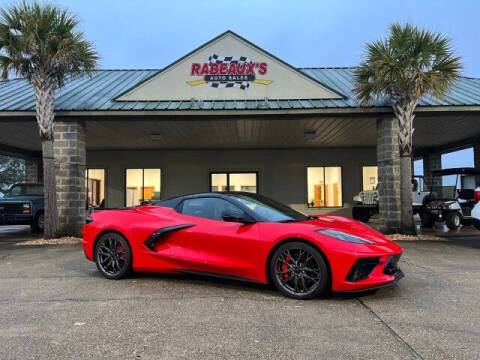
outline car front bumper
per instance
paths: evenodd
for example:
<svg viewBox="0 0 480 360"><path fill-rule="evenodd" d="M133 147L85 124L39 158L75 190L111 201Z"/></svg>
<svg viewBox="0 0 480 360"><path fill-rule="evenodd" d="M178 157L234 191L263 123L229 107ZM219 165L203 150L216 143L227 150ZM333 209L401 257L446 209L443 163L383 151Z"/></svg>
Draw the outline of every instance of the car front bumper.
<svg viewBox="0 0 480 360"><path fill-rule="evenodd" d="M342 290L334 291L334 293L343 294L358 294L367 293L378 290L383 288L392 286L397 284L405 275L402 270L398 269L393 275L394 279L388 282L379 285L362 288L354 290Z"/></svg>
<svg viewBox="0 0 480 360"><path fill-rule="evenodd" d="M352 293L369 291L396 284L400 279L404 277L404 274L398 266L398 262L402 254L401 248L396 251L389 251L384 248L380 251L376 251L374 246L369 253L349 253L343 252L340 254L335 254L338 259L333 259L336 264L342 264L332 268L332 292Z"/></svg>
<svg viewBox="0 0 480 360"><path fill-rule="evenodd" d="M0 213L0 225L27 225L31 224L32 220L32 215L28 214L4 214Z"/></svg>

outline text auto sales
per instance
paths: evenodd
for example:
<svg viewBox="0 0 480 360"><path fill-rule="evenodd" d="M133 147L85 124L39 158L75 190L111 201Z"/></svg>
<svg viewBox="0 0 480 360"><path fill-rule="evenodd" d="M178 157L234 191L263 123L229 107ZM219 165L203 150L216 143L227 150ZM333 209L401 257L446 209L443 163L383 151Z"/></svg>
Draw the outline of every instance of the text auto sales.
<svg viewBox="0 0 480 360"><path fill-rule="evenodd" d="M262 62L262 63L257 62L247 63L242 62L240 63L223 63L218 64L216 63L192 63L191 70L191 76L204 76L204 81L251 81L255 80L256 71L261 75L267 74L267 63Z"/></svg>

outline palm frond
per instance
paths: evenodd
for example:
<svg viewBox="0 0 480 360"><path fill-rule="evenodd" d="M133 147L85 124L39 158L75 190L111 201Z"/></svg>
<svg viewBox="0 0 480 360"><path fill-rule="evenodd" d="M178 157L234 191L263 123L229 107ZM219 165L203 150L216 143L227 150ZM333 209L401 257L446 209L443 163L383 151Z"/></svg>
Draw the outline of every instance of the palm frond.
<svg viewBox="0 0 480 360"><path fill-rule="evenodd" d="M418 28L410 24L402 25L398 23L391 25L388 37L366 44L363 61L354 73L355 83L354 92L360 104L369 104L376 98L384 96L391 99L393 103L416 101L425 94L430 94L440 99L446 96L451 86L460 75L462 67L460 58L453 55L451 40L441 34Z"/></svg>
<svg viewBox="0 0 480 360"><path fill-rule="evenodd" d="M62 86L66 76L71 73L90 72L96 68L99 58L92 44L84 39L84 35L78 30L78 18L67 11L49 3L42 4L36 1L30 2L24 1L19 4L0 10L0 55L10 59L1 63L2 75L13 72L31 81L35 73L41 72L57 86Z"/></svg>

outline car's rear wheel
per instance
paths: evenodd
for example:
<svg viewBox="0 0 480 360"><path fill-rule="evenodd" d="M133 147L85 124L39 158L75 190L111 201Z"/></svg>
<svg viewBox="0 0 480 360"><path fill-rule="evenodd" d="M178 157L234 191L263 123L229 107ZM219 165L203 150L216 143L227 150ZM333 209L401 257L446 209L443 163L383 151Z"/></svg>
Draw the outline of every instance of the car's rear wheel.
<svg viewBox="0 0 480 360"><path fill-rule="evenodd" d="M305 243L296 241L292 241L282 245L276 250L271 258L270 265L270 270L271 278L276 287L284 294L295 299L308 299L316 297L325 291L328 281L328 272L326 263L323 257L317 249Z"/></svg>
<svg viewBox="0 0 480 360"><path fill-rule="evenodd" d="M124 277L130 273L132 256L130 246L124 237L117 233L111 232L102 235L97 242L95 249L95 261L98 269L103 276L109 279L119 279Z"/></svg>

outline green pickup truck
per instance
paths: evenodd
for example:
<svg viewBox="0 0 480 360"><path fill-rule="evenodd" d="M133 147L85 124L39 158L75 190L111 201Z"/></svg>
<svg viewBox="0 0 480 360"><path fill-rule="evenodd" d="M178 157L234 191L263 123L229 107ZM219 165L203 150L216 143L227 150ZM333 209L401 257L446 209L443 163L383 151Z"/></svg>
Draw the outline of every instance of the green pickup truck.
<svg viewBox="0 0 480 360"><path fill-rule="evenodd" d="M43 185L39 183L22 183L13 185L0 200L0 225L30 225L32 233L39 233L43 232L44 226L44 204Z"/></svg>

